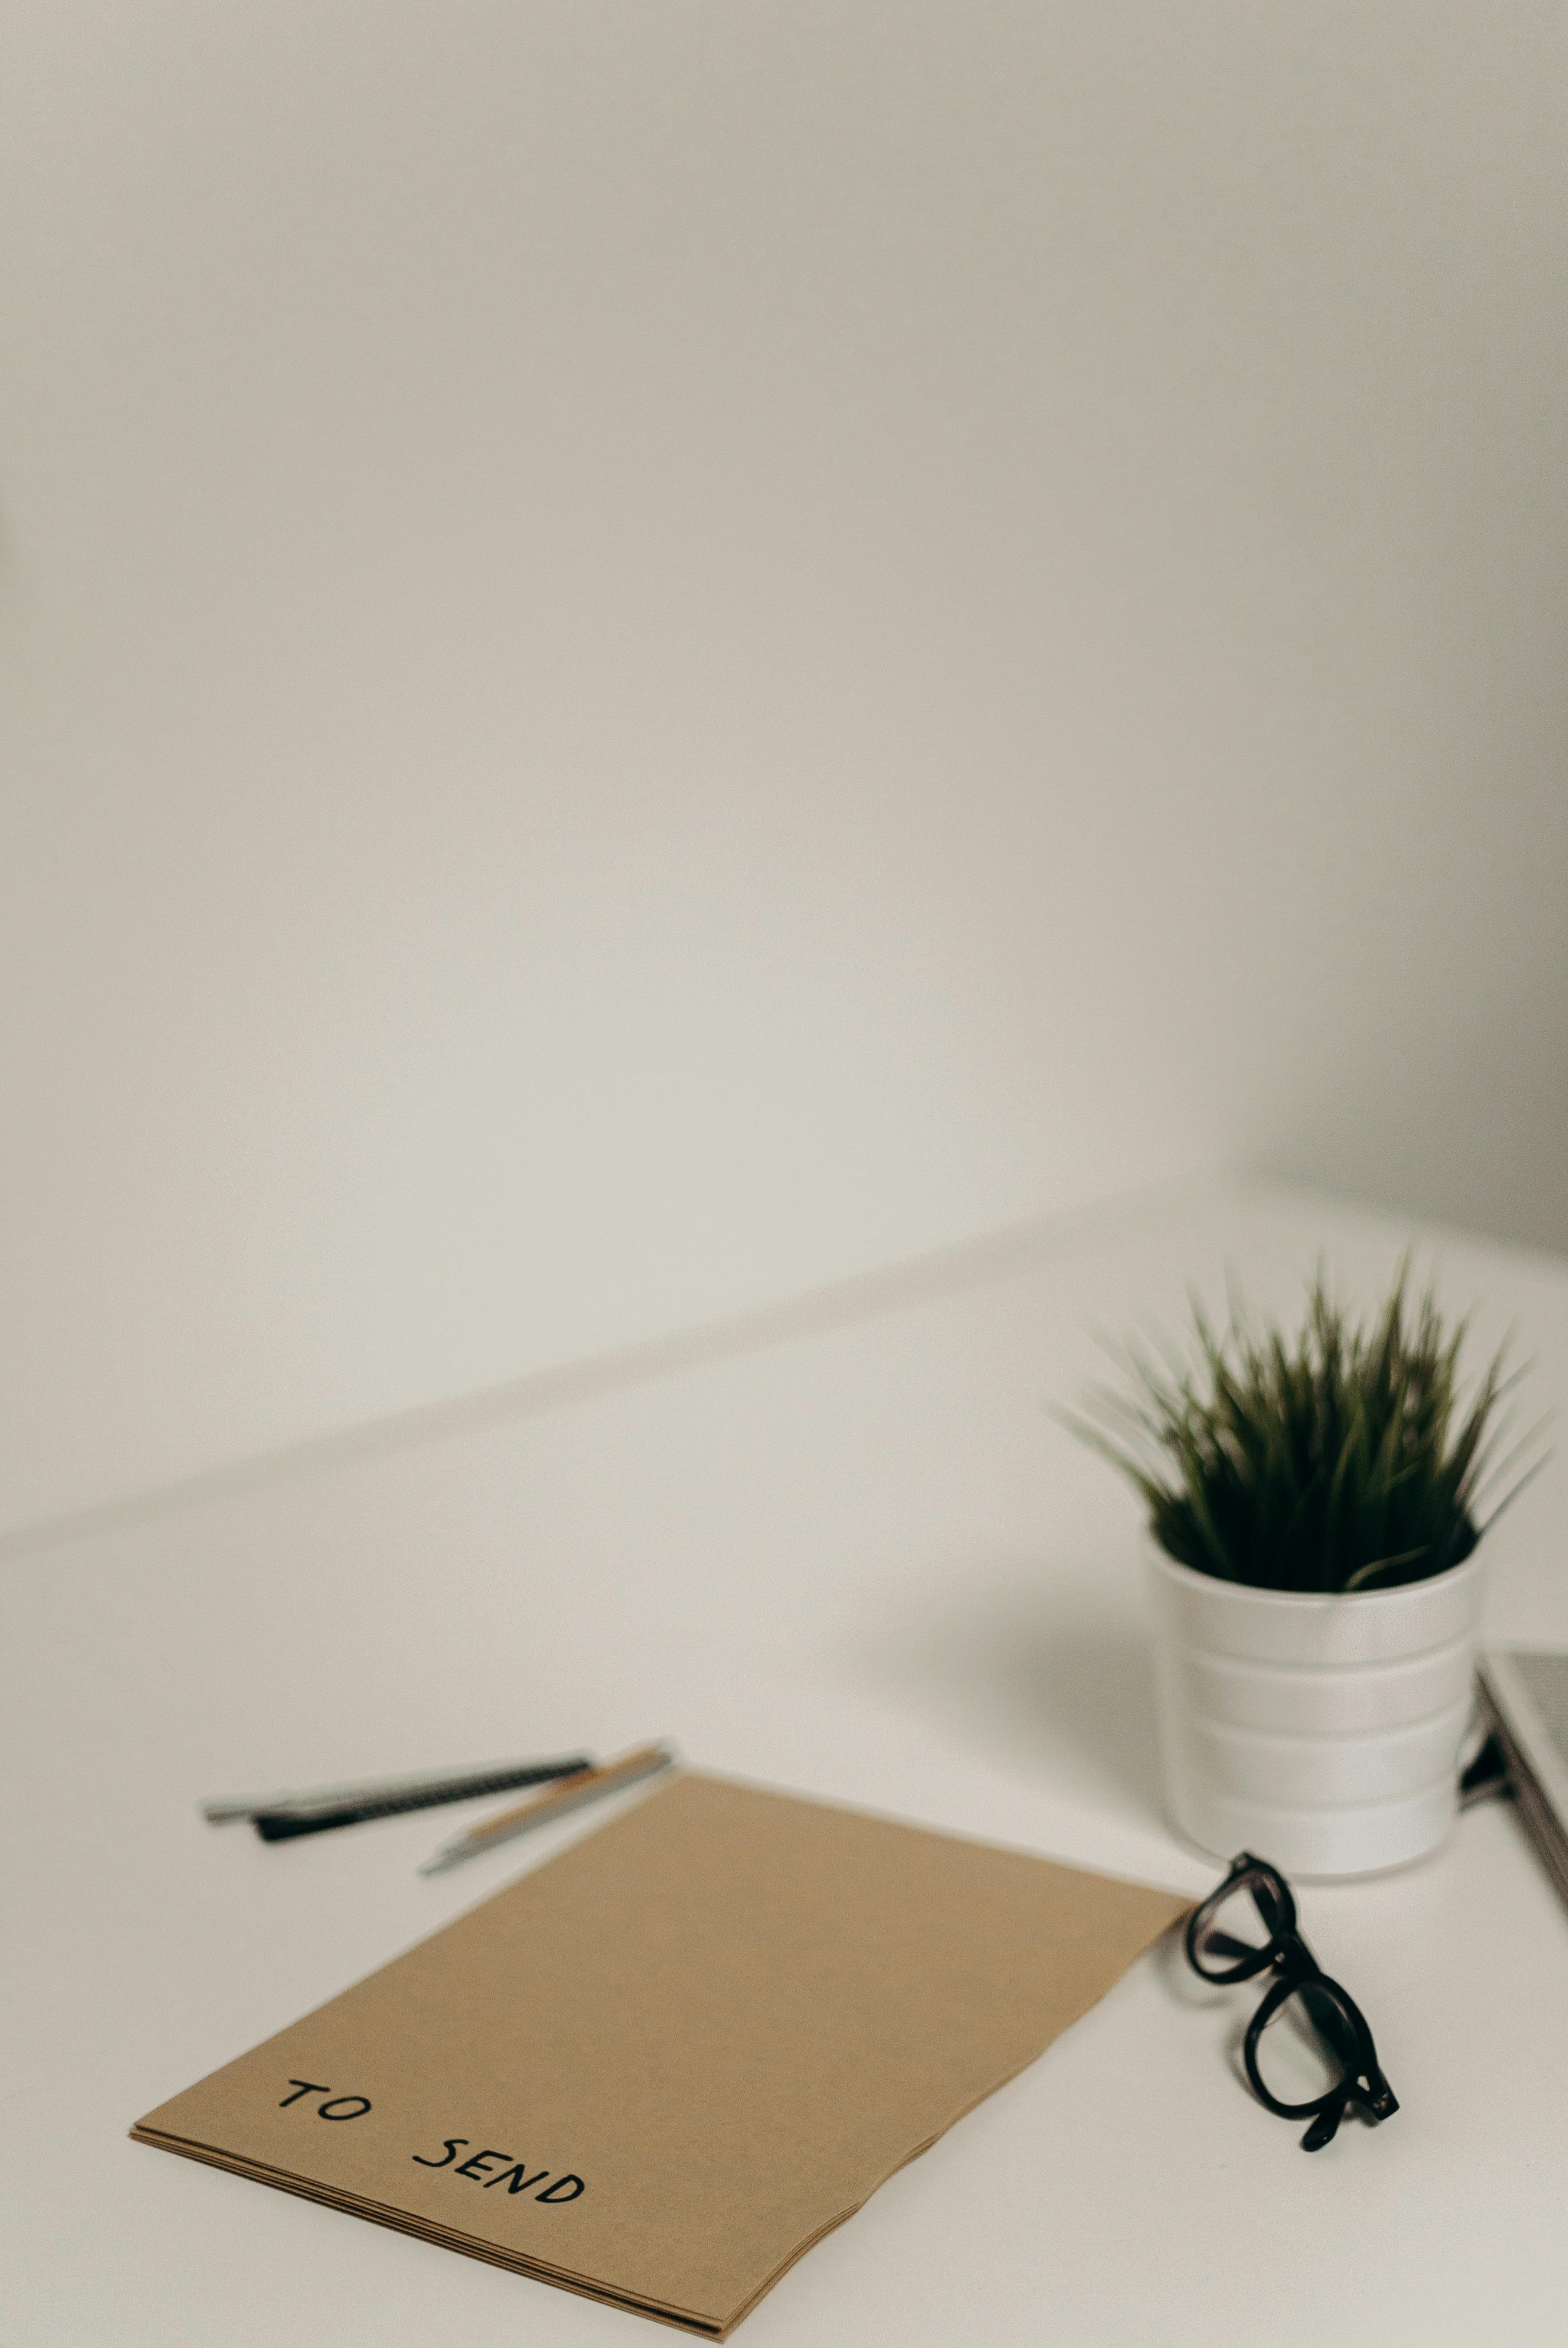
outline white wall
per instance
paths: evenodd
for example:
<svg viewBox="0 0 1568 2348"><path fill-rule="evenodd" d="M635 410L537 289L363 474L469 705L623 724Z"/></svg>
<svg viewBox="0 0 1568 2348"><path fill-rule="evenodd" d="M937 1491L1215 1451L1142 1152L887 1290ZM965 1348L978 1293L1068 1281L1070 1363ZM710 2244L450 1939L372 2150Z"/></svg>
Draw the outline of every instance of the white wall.
<svg viewBox="0 0 1568 2348"><path fill-rule="evenodd" d="M1554 6L851 0L11 0L3 63L6 308L0 480L10 758L3 867L5 1517L12 1522L791 1291L1075 1200L1212 1164L1262 1165L1562 1244L1568 942L1563 13Z"/></svg>

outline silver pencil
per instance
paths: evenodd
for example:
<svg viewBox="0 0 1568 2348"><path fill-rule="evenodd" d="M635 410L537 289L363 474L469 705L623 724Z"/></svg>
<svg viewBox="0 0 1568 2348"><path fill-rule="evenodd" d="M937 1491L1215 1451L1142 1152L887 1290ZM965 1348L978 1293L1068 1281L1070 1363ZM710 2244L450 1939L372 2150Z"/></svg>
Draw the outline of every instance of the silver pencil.
<svg viewBox="0 0 1568 2348"><path fill-rule="evenodd" d="M594 1800L618 1791L673 1765L676 1757L675 1746L666 1739L629 1753L600 1767L583 1771L553 1790L510 1808L443 1846L418 1871L425 1876L439 1872Z"/></svg>

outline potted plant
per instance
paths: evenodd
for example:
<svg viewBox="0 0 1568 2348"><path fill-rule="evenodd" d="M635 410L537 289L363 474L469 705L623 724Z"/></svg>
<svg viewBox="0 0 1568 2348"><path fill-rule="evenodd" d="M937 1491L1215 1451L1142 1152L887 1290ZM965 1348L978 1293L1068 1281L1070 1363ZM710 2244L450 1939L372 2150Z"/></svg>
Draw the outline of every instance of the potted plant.
<svg viewBox="0 0 1568 2348"><path fill-rule="evenodd" d="M1486 1529L1544 1460L1537 1459L1482 1520L1478 1506L1536 1437L1498 1459L1498 1406L1511 1384L1500 1352L1465 1397L1458 1368L1466 1323L1445 1330L1431 1289L1412 1303L1407 1262L1379 1312L1355 1324L1316 1277L1298 1335L1255 1330L1239 1305L1219 1334L1194 1303L1194 1358L1167 1365L1128 1348L1121 1387L1101 1387L1068 1423L1131 1480L1149 1508L1148 1577L1155 1621L1158 1709L1168 1808L1178 1829L1215 1856L1255 1848L1284 1869L1309 1878L1358 1876L1413 1861L1441 1841L1456 1814L1458 1758L1470 1716Z"/></svg>

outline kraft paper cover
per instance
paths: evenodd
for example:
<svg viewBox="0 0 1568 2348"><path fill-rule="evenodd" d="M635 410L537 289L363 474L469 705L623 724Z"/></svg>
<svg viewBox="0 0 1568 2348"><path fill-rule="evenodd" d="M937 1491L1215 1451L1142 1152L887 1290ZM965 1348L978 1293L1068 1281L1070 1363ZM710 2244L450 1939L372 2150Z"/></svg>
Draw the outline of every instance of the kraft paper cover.
<svg viewBox="0 0 1568 2348"><path fill-rule="evenodd" d="M1099 1998L1189 1904L1180 1898L1017 1852L702 1774L686 1773L316 2011L144 2117L137 2139L226 2167L554 2282L721 2337L802 2251L857 2209L882 2180L1034 2058Z"/></svg>

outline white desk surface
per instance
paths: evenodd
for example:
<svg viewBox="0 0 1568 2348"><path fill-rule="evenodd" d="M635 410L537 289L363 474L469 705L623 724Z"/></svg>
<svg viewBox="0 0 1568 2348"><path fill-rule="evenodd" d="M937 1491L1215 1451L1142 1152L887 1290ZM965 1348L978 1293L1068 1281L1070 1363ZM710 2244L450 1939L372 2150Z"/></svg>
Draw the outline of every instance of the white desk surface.
<svg viewBox="0 0 1568 2348"><path fill-rule="evenodd" d="M1170 1834L1158 1812L1132 1502L1042 1411L1095 1372L1090 1326L1124 1327L1142 1307L1177 1326L1190 1278L1215 1289L1228 1262L1257 1302L1288 1308L1321 1250L1357 1296L1383 1282L1405 1232L1364 1212L1280 1191L1226 1189L1081 1220L638 1368L541 1387L329 1458L285 1464L35 1549L0 1564L6 2055L0 2077L0 2342L7 2348L426 2347L631 2348L640 2321L251 2183L129 2144L129 2121L509 1879L591 1820L428 1880L414 1869L463 1811L396 1821L277 1848L197 1821L199 1796L673 1734L696 1762L1201 1892L1216 1870ZM971 2115L794 2268L742 2328L748 2347L951 2348L955 2341L1097 2348L1322 2348L1323 2342L1560 2343L1568 2331L1568 1923L1504 1806L1470 1811L1439 1857L1398 1877L1303 1893L1304 1929L1366 2006L1402 2111L1314 2157L1246 2096L1227 2064L1249 1996L1204 1993L1153 1958L1029 2071ZM1482 1338L1515 1322L1542 1407L1568 1397L1568 1265L1442 1238L1445 1301L1479 1303ZM1490 1632L1568 1645L1568 1464L1560 1459L1496 1532Z"/></svg>

